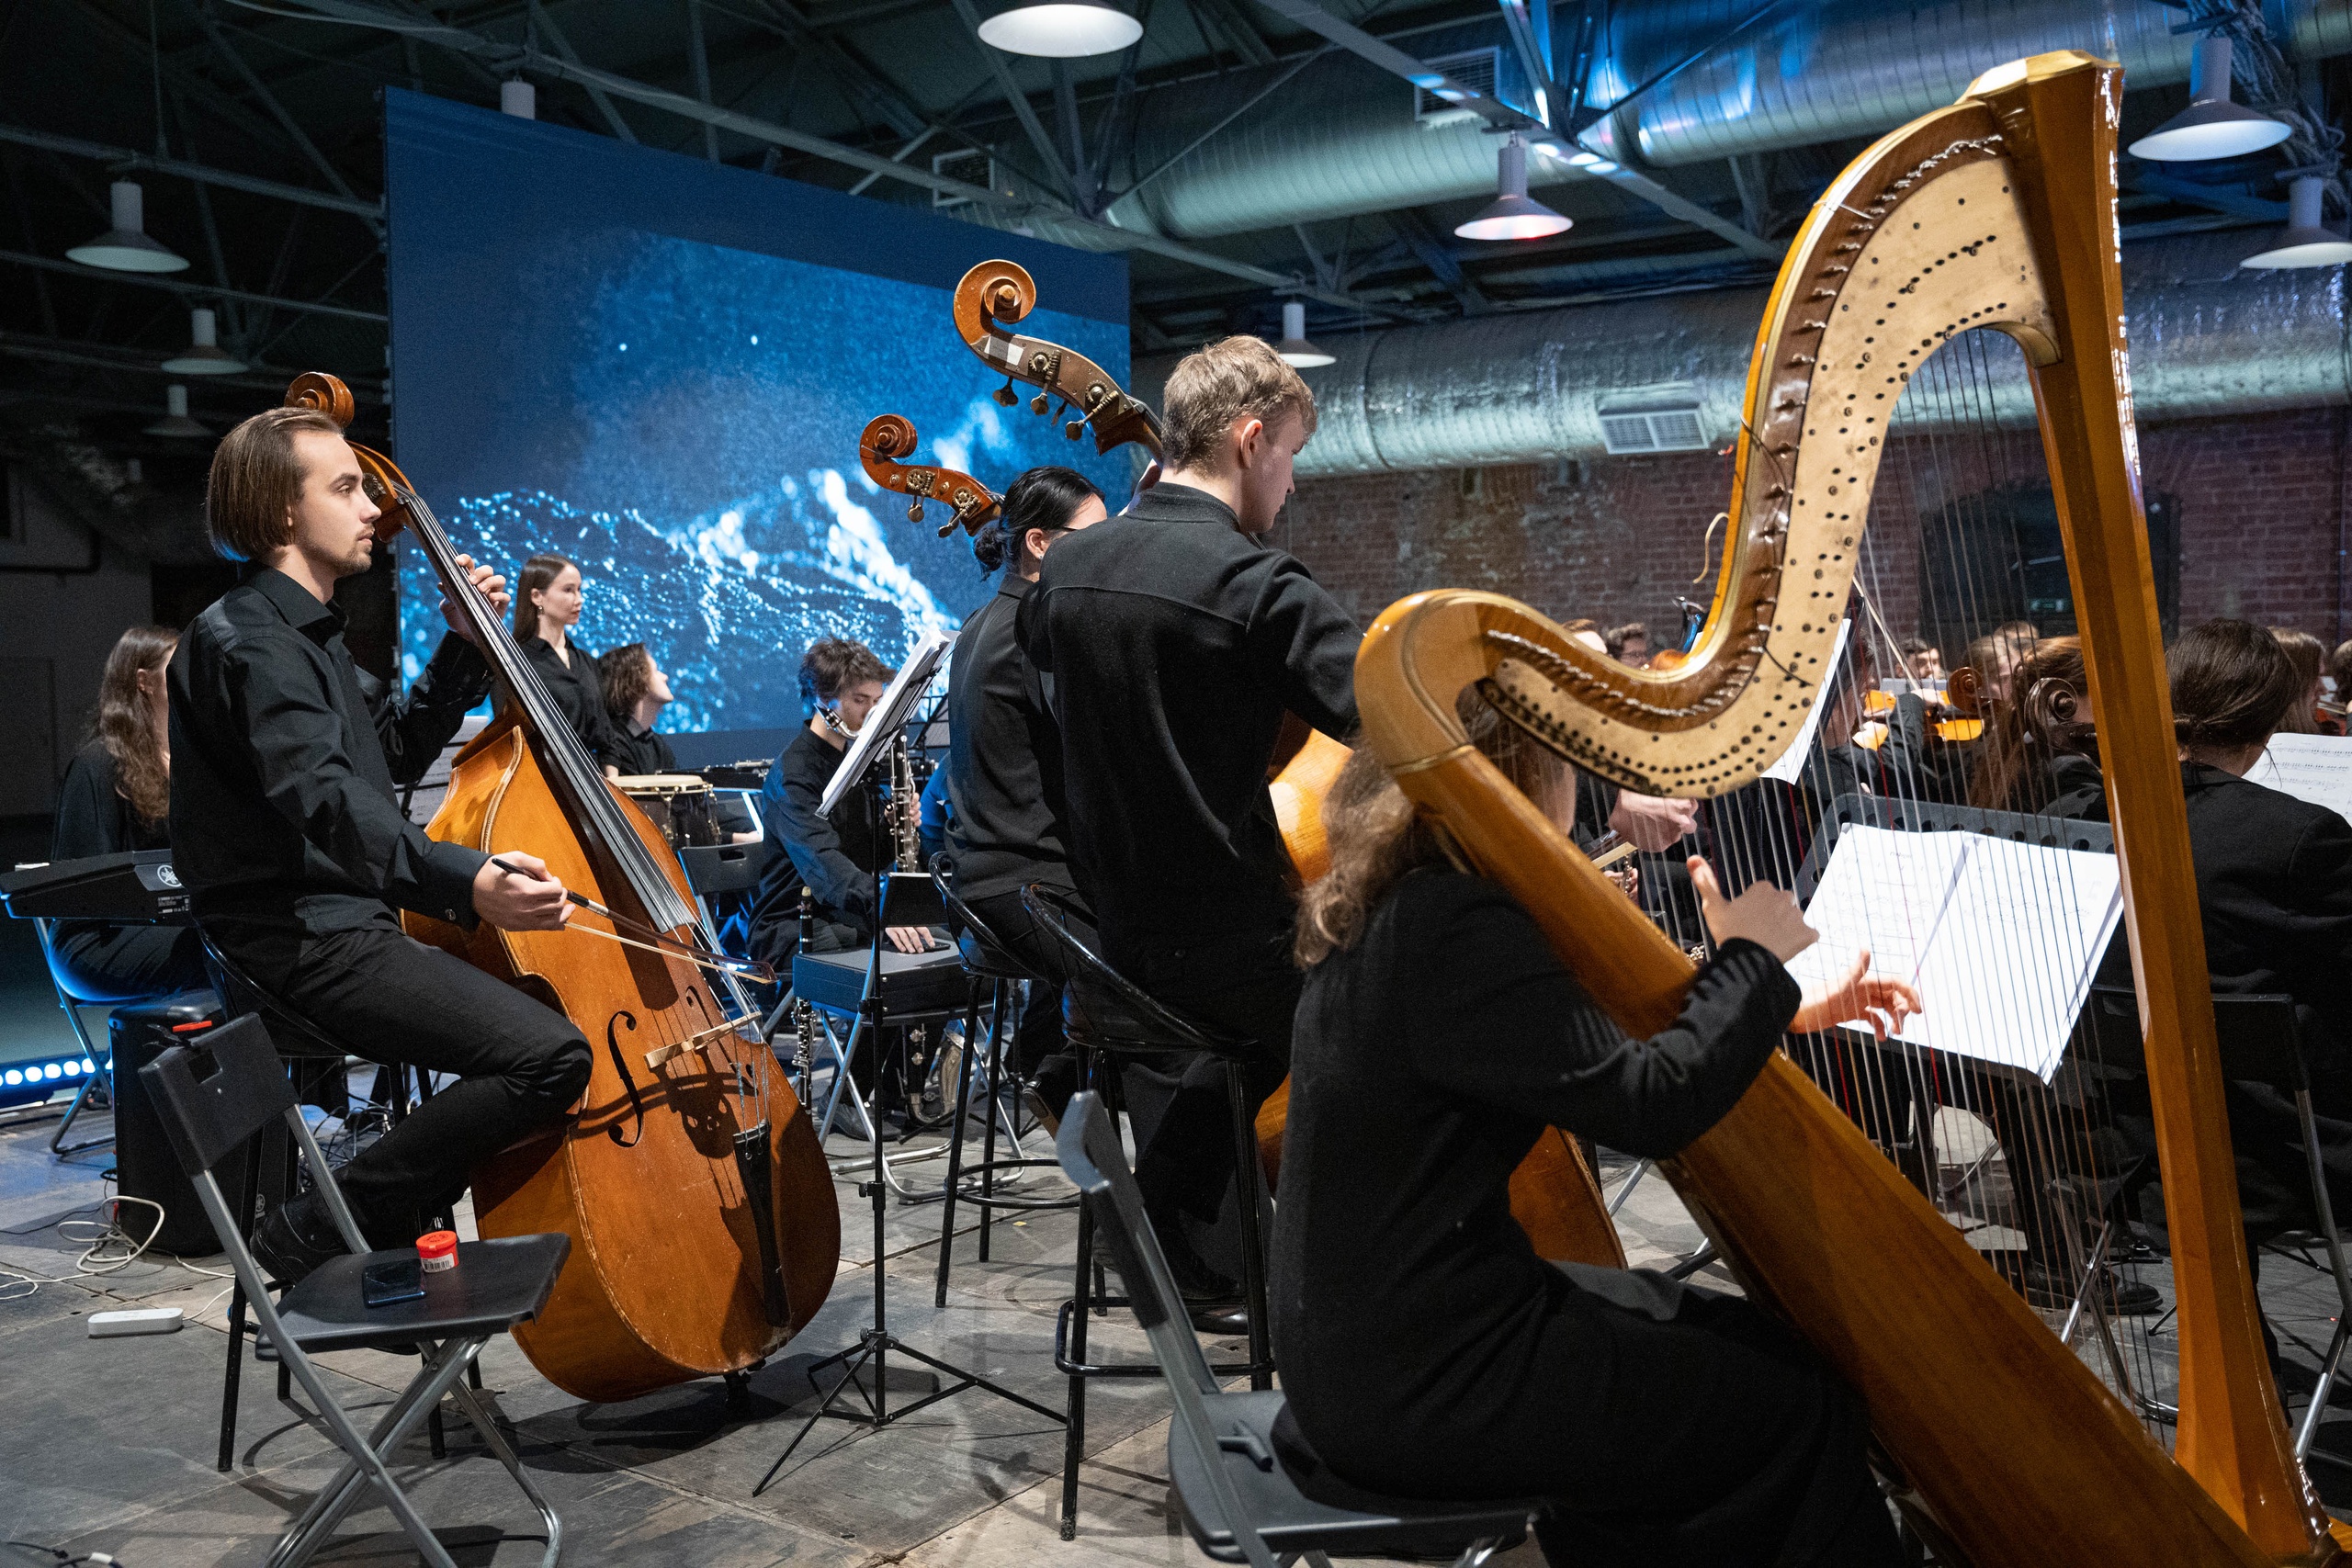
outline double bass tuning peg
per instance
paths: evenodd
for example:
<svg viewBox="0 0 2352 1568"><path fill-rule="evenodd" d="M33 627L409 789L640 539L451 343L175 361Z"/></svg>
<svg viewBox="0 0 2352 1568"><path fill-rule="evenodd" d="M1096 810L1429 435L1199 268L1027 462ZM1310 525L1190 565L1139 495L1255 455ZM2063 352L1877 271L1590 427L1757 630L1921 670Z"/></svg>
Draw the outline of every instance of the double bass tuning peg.
<svg viewBox="0 0 2352 1568"><path fill-rule="evenodd" d="M1002 406L1010 408L1017 401L1017 396L1013 389L1012 379L1008 378L1006 384L992 394L996 402Z"/></svg>
<svg viewBox="0 0 2352 1568"><path fill-rule="evenodd" d="M910 501L907 513L908 520L911 523L921 523L924 516L924 507L921 499Z"/></svg>
<svg viewBox="0 0 2352 1568"><path fill-rule="evenodd" d="M1043 417L1046 412L1049 400L1045 393L1039 392L1030 401L1031 412Z"/></svg>
<svg viewBox="0 0 2352 1568"><path fill-rule="evenodd" d="M1084 420L1070 420L1064 426L1064 433L1066 439L1075 442L1080 438L1084 429Z"/></svg>

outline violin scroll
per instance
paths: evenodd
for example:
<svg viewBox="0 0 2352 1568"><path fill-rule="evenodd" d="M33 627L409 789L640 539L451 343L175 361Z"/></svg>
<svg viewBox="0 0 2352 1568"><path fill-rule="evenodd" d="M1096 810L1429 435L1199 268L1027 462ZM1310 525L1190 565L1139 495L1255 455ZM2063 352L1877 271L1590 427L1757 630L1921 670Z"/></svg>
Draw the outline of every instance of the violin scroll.
<svg viewBox="0 0 2352 1568"><path fill-rule="evenodd" d="M916 465L899 460L915 451L919 435L910 422L898 414L883 414L870 421L860 438L859 454L864 471L879 486L910 497L907 518L911 522L922 522L926 500L949 503L955 514L937 530L942 538L959 526L973 534L1001 512L1001 500L972 476L944 467Z"/></svg>
<svg viewBox="0 0 2352 1568"><path fill-rule="evenodd" d="M980 358L1009 379L994 395L1000 404L1010 408L1017 400L1012 383L1017 379L1040 389L1029 400L1030 411L1043 416L1054 398L1061 400L1064 419L1063 434L1075 442L1091 425L1100 454L1131 442L1142 445L1154 457L1161 454L1161 434L1157 417L1098 366L1078 353L1047 341L1006 332L1006 324L1023 319L1037 304L1036 284L1024 268L1008 260L983 262L967 272L954 291L954 312L959 333Z"/></svg>

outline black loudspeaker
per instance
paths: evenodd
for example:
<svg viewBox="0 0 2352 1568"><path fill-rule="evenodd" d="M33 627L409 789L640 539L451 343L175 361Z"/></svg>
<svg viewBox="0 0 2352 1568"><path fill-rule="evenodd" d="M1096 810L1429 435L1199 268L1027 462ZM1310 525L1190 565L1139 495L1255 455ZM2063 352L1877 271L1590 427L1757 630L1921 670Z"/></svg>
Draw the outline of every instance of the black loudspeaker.
<svg viewBox="0 0 2352 1568"><path fill-rule="evenodd" d="M117 1182L119 1194L160 1204L164 1211L159 1227L154 1212L136 1202L119 1205L119 1224L134 1244L146 1240L157 1251L200 1257L220 1252L221 1244L170 1143L157 1109L149 1100L139 1071L175 1043L201 1049L206 1033L226 1021L219 998L209 990L193 990L117 1007L108 1021L117 1152ZM232 1205L242 1187L242 1152L216 1173Z"/></svg>

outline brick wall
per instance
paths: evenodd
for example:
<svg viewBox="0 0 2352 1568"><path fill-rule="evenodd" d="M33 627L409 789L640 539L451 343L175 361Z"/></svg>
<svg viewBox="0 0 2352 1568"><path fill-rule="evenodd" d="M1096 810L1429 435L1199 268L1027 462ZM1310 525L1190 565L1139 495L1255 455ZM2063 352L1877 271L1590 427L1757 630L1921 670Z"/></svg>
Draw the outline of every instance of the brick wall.
<svg viewBox="0 0 2352 1568"><path fill-rule="evenodd" d="M1276 536L1364 621L1403 594L1437 586L1487 589L1514 595L1561 619L1587 615L1606 625L1641 618L1664 634L1676 626L1675 595L1706 600L1713 581L1691 584L1710 560L1706 526L1730 497L1731 458L1708 453L1303 480ZM2180 610L2183 625L2222 615L2302 627L2333 645L2351 635L2339 572L2338 537L2347 520L2346 435L2352 411L2320 410L2153 425L2140 432L2144 489L2172 498L2180 540ZM1900 437L1882 468L1860 580L1897 637L1918 626L1921 517L1962 517L1987 485L2029 482L2044 474L2038 440L2029 432Z"/></svg>

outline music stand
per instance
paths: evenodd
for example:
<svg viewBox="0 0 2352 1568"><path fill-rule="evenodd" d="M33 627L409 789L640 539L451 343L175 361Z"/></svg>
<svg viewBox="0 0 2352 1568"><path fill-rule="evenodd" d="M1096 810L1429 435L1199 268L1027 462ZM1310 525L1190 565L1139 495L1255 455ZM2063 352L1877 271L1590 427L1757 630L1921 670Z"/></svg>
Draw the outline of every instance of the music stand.
<svg viewBox="0 0 2352 1568"><path fill-rule="evenodd" d="M979 1375L904 1344L887 1328L886 1206L888 1173L879 1125L872 1124L872 1179L859 1185L859 1194L871 1200L875 1247L873 1321L854 1346L819 1360L807 1371L813 1391L822 1368L841 1363L842 1374L752 1491L762 1495L818 1422L831 1414L879 1427L975 1386L1059 1423L1067 1416ZM895 758L905 744L904 729L915 703L936 673L950 639L930 632L902 666L856 736L819 803L820 812L830 815L853 788L864 787L874 793L879 820L884 789L895 773ZM862 1032L873 1033L883 931L893 925L927 925L944 920L947 911L932 874L886 864L876 870L872 942L857 1017L842 1059L844 1073ZM889 1407L887 1391L887 1355L897 1351L955 1381L895 1410ZM854 1387L865 1404L865 1415L835 1405L844 1390ZM870 1362L875 1379L870 1393L856 1379Z"/></svg>

